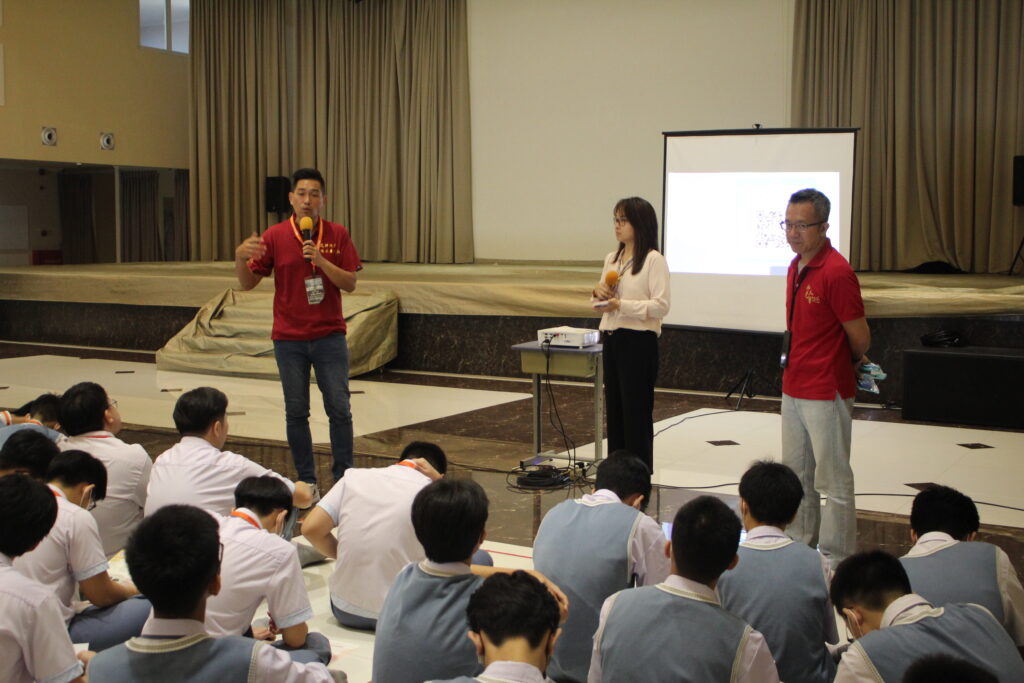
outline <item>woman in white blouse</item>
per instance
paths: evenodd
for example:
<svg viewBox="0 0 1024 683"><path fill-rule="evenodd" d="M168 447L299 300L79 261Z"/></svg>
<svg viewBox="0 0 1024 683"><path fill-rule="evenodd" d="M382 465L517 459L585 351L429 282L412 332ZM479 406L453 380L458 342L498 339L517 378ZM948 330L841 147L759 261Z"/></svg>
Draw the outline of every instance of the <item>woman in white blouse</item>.
<svg viewBox="0 0 1024 683"><path fill-rule="evenodd" d="M593 291L595 309L603 312L600 327L602 333L608 444L608 453L624 448L641 458L653 472L653 416L654 388L658 370L658 337L661 331L661 321L670 308L669 272L664 256L655 249L658 237L657 217L650 203L638 196L619 200L614 209L615 236L620 246L606 257L601 280Z"/></svg>

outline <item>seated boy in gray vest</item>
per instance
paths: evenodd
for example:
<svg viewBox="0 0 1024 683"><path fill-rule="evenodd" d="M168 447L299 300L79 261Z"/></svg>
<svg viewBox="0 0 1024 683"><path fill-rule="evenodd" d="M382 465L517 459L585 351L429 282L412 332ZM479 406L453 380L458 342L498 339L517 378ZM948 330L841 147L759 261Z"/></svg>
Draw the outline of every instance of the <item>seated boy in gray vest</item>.
<svg viewBox="0 0 1024 683"><path fill-rule="evenodd" d="M674 519L671 543L666 544L666 553L671 555L671 575L661 584L621 591L608 598L602 607L599 626L595 636L588 682L641 680L694 682L727 681L739 683L778 683L778 672L764 637L741 619L721 607L715 589L721 574L736 565L741 524L735 513L717 497L702 496L692 500L679 509Z"/></svg>
<svg viewBox="0 0 1024 683"><path fill-rule="evenodd" d="M45 482L47 471L51 462L60 452L59 446L44 435L35 431L24 430L16 432L9 437L0 448L0 476L12 473L25 474L39 481Z"/></svg>
<svg viewBox="0 0 1024 683"><path fill-rule="evenodd" d="M131 536L126 549L126 561L133 580L152 601L154 617L147 622L141 636L98 654L90 663L88 674L92 680L115 683L137 681L159 682L204 681L223 683L230 681L333 681L332 676L320 662L305 664L293 661L286 652L259 641L239 636L210 637L203 625L207 599L220 591L220 570L221 550L218 524L210 514L192 506L167 505L143 520Z"/></svg>
<svg viewBox="0 0 1024 683"><path fill-rule="evenodd" d="M466 676L451 679L446 683L472 683L479 680L497 680L512 683L536 683L544 680L544 674L559 636L559 606L546 587L535 577L524 571L516 571L510 574L496 574L485 580L477 591L471 596L467 610L469 626L468 636L475 647L477 655L486 667L479 679Z"/></svg>
<svg viewBox="0 0 1024 683"><path fill-rule="evenodd" d="M898 559L880 550L854 554L836 567L830 590L833 604L840 610L855 641L842 656L837 669L836 683L850 683L856 681L898 683L912 663L923 657L936 654L948 654L965 660L993 674L1002 683L1024 681L1024 663L1014 644L1003 628L986 608L972 604L950 604L934 608L925 598L913 593L906 572Z"/></svg>
<svg viewBox="0 0 1024 683"><path fill-rule="evenodd" d="M972 499L955 489L945 486L930 486L916 495L911 512L911 538L915 545L901 560L915 592L937 606L952 602L968 602L983 605L999 620L1019 648L1024 646L1024 591L1017 573L1005 552L997 546L975 540L980 526L978 511Z"/></svg>
<svg viewBox="0 0 1024 683"><path fill-rule="evenodd" d="M637 585L654 585L664 580L670 572L670 563L665 553L666 538L660 525L644 513L651 494L651 473L643 461L625 451L617 451L598 466L594 491L577 500L567 500L552 508L544 517L534 543L534 566L566 593L572 606L548 670L549 677L561 683L584 683L588 675L594 633L597 628L601 605L612 593Z"/></svg>
<svg viewBox="0 0 1024 683"><path fill-rule="evenodd" d="M945 655L931 655L916 661L910 666L902 679L902 683L998 683L996 677L987 671L961 659Z"/></svg>
<svg viewBox="0 0 1024 683"><path fill-rule="evenodd" d="M828 596L829 567L827 559L811 548L788 537L784 530L794 518L804 495L800 480L789 467L777 462L761 461L753 464L742 477L739 486L741 517L748 536L738 549L739 562L735 569L724 573L718 583L718 593L723 607L740 617L763 634L775 659L780 678L788 683L831 682L835 674L835 662L825 643L836 643L838 639L834 610Z"/></svg>

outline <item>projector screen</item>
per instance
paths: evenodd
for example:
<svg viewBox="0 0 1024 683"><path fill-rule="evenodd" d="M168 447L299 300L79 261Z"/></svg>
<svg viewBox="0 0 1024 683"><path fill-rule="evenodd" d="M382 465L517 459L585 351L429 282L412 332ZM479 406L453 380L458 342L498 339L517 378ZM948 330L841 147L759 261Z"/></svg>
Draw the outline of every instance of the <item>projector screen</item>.
<svg viewBox="0 0 1024 683"><path fill-rule="evenodd" d="M785 274L794 255L779 224L784 218L789 195L798 190L816 187L832 200L827 236L844 257L849 257L855 129L796 130L764 129L759 130L674 132L665 133L663 229L663 251L670 269L672 305L664 324L757 331L782 332L785 328Z"/></svg>

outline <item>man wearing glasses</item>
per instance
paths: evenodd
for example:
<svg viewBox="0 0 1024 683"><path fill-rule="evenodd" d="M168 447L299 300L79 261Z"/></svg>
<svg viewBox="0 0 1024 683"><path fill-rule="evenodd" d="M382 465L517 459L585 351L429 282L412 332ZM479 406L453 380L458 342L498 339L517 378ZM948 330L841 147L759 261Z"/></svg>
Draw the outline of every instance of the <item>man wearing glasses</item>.
<svg viewBox="0 0 1024 683"><path fill-rule="evenodd" d="M798 474L806 495L788 532L794 539L819 549L834 565L854 553L856 546L856 516L853 474L850 465L852 414L856 385L856 369L868 359L864 356L871 342L858 280L849 263L831 244L827 236L830 201L822 192L806 188L791 195L782 228L795 255L787 274L787 330L783 342L782 461ZM826 501L822 515L819 496L825 496Z"/></svg>

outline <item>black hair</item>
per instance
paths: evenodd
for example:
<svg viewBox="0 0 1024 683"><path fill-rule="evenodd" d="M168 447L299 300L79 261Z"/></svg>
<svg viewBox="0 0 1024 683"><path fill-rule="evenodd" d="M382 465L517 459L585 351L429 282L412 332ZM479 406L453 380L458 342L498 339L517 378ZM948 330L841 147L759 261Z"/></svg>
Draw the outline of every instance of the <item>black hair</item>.
<svg viewBox="0 0 1024 683"><path fill-rule="evenodd" d="M471 596L467 608L467 616L470 629L477 633L485 633L490 641L499 647L509 638L525 638L532 649L538 647L544 639L558 629L560 617L558 605L549 591L538 579L524 571L518 570L511 573L497 573L487 578Z"/></svg>
<svg viewBox="0 0 1024 683"><path fill-rule="evenodd" d="M87 452L79 450L68 450L59 453L52 459L46 474L47 482L57 482L68 487L73 487L83 483L93 485L92 499L95 503L105 498L108 480L108 475L105 464Z"/></svg>
<svg viewBox="0 0 1024 683"><path fill-rule="evenodd" d="M45 393L30 401L16 410L11 411L14 415L36 417L40 422L47 423L52 423L59 422L60 414L60 397L52 393Z"/></svg>
<svg viewBox="0 0 1024 683"><path fill-rule="evenodd" d="M438 563L464 561L472 555L484 531L488 514L488 499L482 487L474 481L450 479L446 477L431 483L419 491L414 499L411 512L414 531L425 552L426 558Z"/></svg>
<svg viewBox="0 0 1024 683"><path fill-rule="evenodd" d="M595 489L606 489L615 493L621 500L635 494L643 495L642 509L646 510L652 490L651 477L651 472L647 465L642 460L626 450L617 450L612 453L598 466L595 480Z"/></svg>
<svg viewBox="0 0 1024 683"><path fill-rule="evenodd" d="M648 201L638 197L630 197L618 200L613 211L616 215L621 211L632 227L634 234L633 262L631 272L635 275L639 273L643 266L647 255L649 251L656 249L658 241L658 229L657 216L653 207ZM625 243L620 243L616 256L617 260L625 247Z"/></svg>
<svg viewBox="0 0 1024 683"><path fill-rule="evenodd" d="M781 463L769 461L757 461L744 473L739 484L739 495L747 503L752 517L761 523L779 527L787 526L794 518L804 495L803 488L799 479L791 468Z"/></svg>
<svg viewBox="0 0 1024 683"><path fill-rule="evenodd" d="M61 396L59 414L61 427L67 435L74 436L88 432L103 430L105 425L104 420L104 413L110 405L107 393L102 386L93 382L81 382L71 387Z"/></svg>
<svg viewBox="0 0 1024 683"><path fill-rule="evenodd" d="M870 610L882 611L895 599L912 592L910 581L902 564L895 556L880 550L873 550L854 554L842 561L835 570L830 587L830 597L834 606L840 610L858 605Z"/></svg>
<svg viewBox="0 0 1024 683"><path fill-rule="evenodd" d="M420 441L415 441L408 444L401 453L400 460L422 458L428 461L438 473L443 475L447 473L448 463L445 452L437 445L433 443Z"/></svg>
<svg viewBox="0 0 1024 683"><path fill-rule="evenodd" d="M796 192L791 195L789 200L789 204L810 203L813 205L817 219L823 223L828 221L830 214L831 203L827 196L818 190L812 188L808 188Z"/></svg>
<svg viewBox="0 0 1024 683"><path fill-rule="evenodd" d="M704 495L691 500L678 510L673 521L672 534L672 551L678 573L683 577L706 584L716 580L728 567L736 555L742 526L735 512L718 498Z"/></svg>
<svg viewBox="0 0 1024 683"><path fill-rule="evenodd" d="M915 661L905 672L902 679L902 683L998 683L998 678L992 673L971 662L946 654L935 654L925 656Z"/></svg>
<svg viewBox="0 0 1024 683"><path fill-rule="evenodd" d="M0 470L14 470L21 471L36 479L45 480L47 471L52 460L60 451L59 447L46 435L35 429L20 429L14 431L0 449Z"/></svg>
<svg viewBox="0 0 1024 683"><path fill-rule="evenodd" d="M183 394L179 397L174 407L173 416L176 427L181 435L203 436L215 421L223 419L226 414L228 404L228 400L225 394L217 389L210 387L198 387Z"/></svg>
<svg viewBox="0 0 1024 683"><path fill-rule="evenodd" d="M293 497L286 484L278 478L270 475L265 475L258 477L247 477L238 484L234 491L235 507L243 507L255 511L258 515L263 516L270 514L276 510L290 510L293 503Z"/></svg>
<svg viewBox="0 0 1024 683"><path fill-rule="evenodd" d="M978 531L980 526L979 514L975 504L971 498L951 487L940 485L932 485L919 492L913 501L910 519L911 527L919 537L929 532L936 531L944 532L958 540L966 540L970 534Z"/></svg>
<svg viewBox="0 0 1024 683"><path fill-rule="evenodd" d="M3 522L0 526L0 552L12 559L32 550L49 532L55 522L57 514L57 504L55 495L45 484L30 477L20 474L10 474L0 478L0 518Z"/></svg>
<svg viewBox="0 0 1024 683"><path fill-rule="evenodd" d="M326 195L326 183L321 173L316 168L300 168L293 173L292 178L292 191L294 191L299 181L305 179L319 181L321 193Z"/></svg>
<svg viewBox="0 0 1024 683"><path fill-rule="evenodd" d="M219 525L209 513L188 505L168 505L145 517L130 537L126 547L125 558L133 582L150 601L157 616L163 618L187 618L194 612L220 569L220 552Z"/></svg>

